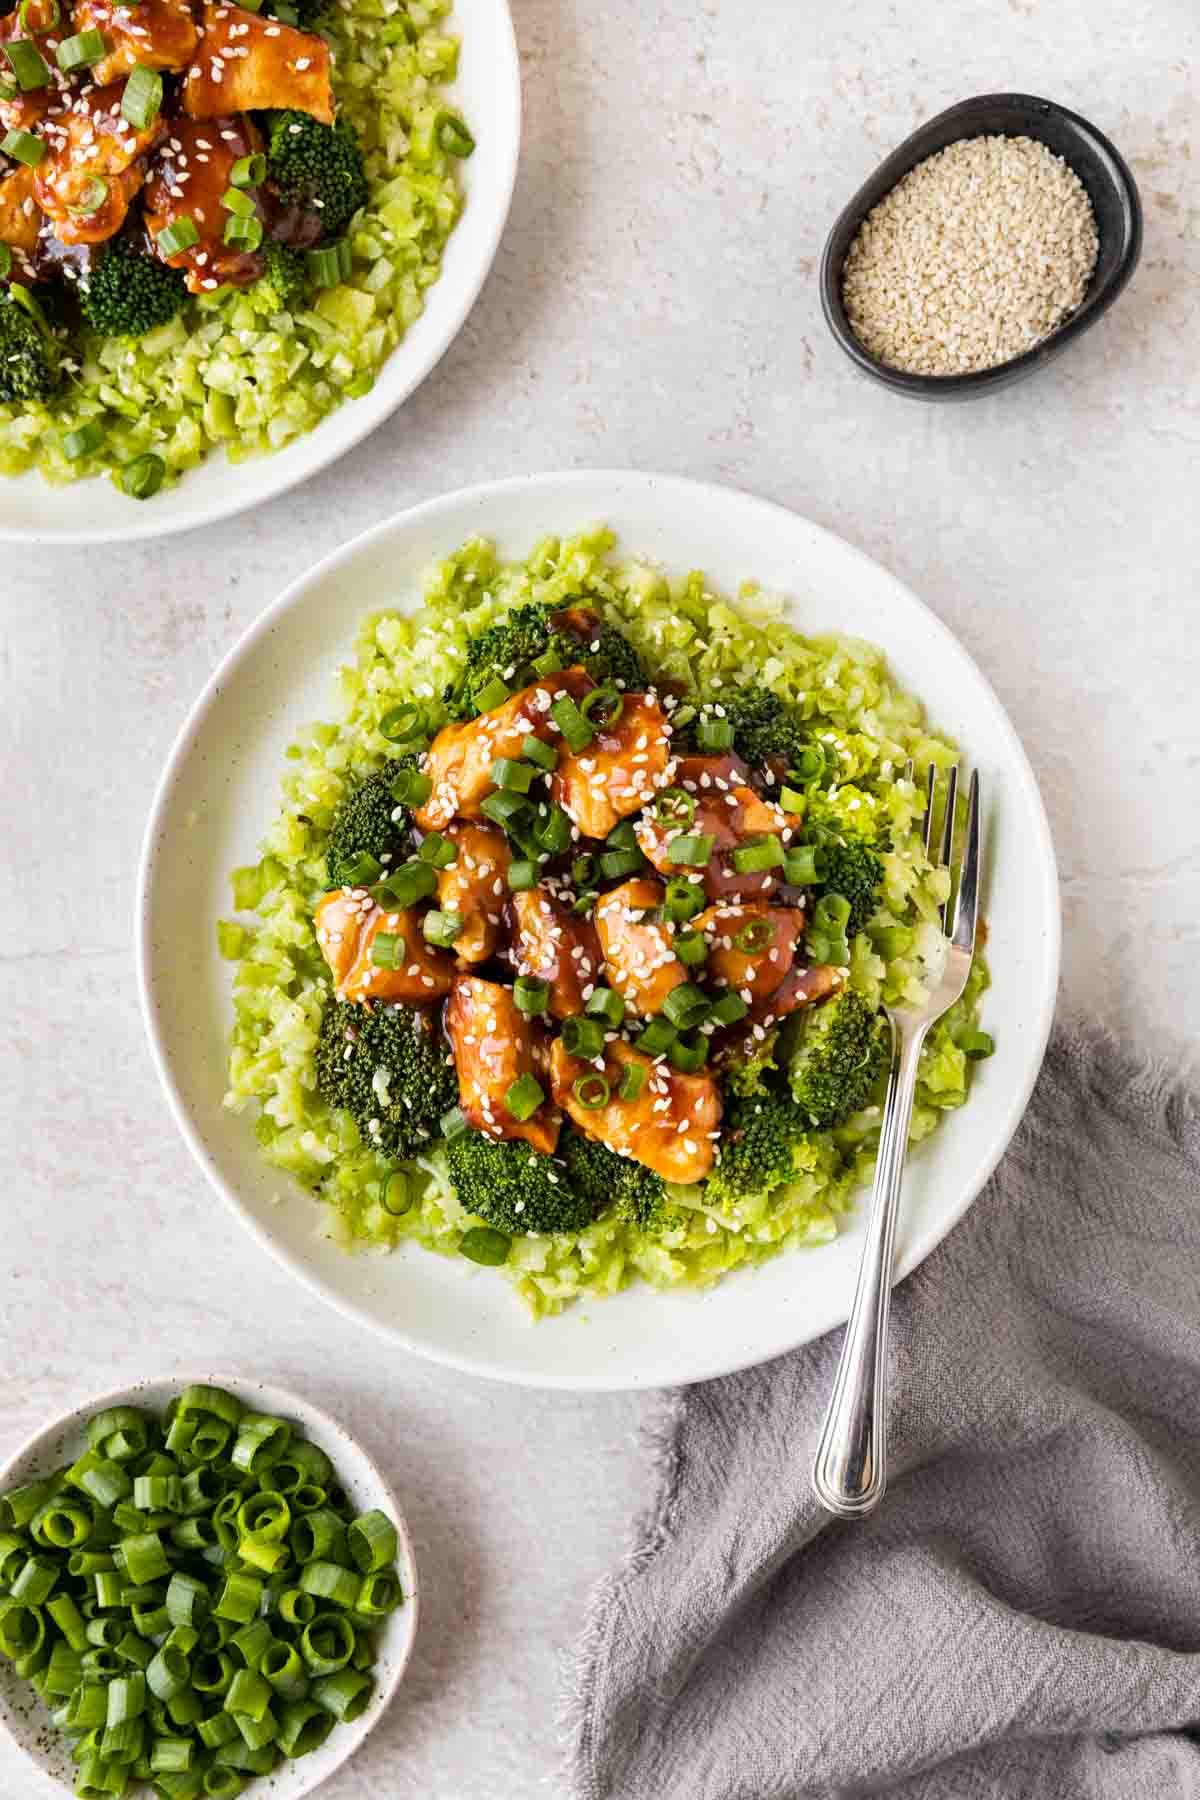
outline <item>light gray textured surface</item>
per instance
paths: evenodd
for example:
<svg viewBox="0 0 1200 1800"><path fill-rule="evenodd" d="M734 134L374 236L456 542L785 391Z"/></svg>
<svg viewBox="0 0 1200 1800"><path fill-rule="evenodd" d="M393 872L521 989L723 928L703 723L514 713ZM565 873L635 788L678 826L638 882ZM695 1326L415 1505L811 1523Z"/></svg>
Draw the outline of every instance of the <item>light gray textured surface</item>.
<svg viewBox="0 0 1200 1800"><path fill-rule="evenodd" d="M201 1356L304 1387L361 1431L405 1495L426 1577L428 1611L411 1681L379 1740L327 1790L331 1800L508 1800L554 1792L557 1652L572 1640L590 1582L613 1560L647 1479L634 1434L646 1400L544 1398L464 1380L404 1359L321 1309L243 1239L190 1164L154 1087L133 995L130 914L140 829L164 751L209 668L269 598L322 553L405 504L478 479L552 466L643 465L720 479L761 491L838 530L906 578L960 635L999 688L1041 777L1062 862L1068 1002L1183 1060L1200 1003L1200 714L1197 710L1200 197L1196 182L1200 26L1190 0L1125 12L1070 0L965 0L948 16L915 0L860 0L852 11L743 0L515 0L526 78L527 142L511 225L484 297L440 368L390 426L324 477L252 517L157 548L6 555L1 575L0 830L7 857L0 911L0 1146L8 1169L0 1342L0 1451L83 1392ZM964 408L920 409L858 382L826 335L812 278L827 223L870 165L922 117L967 94L1005 86L1046 93L1088 113L1132 159L1148 209L1146 255L1134 287L1083 345L1030 385ZM21 1768L0 1743L0 1795L21 1796Z"/></svg>

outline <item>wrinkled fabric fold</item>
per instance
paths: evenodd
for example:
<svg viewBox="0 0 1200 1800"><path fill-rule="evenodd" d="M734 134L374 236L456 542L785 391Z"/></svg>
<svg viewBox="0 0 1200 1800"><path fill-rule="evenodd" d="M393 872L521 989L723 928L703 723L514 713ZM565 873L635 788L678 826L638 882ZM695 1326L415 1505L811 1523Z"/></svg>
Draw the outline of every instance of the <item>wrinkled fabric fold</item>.
<svg viewBox="0 0 1200 1800"><path fill-rule="evenodd" d="M572 1673L570 1783L578 1800L779 1800L886 1793L912 1800L1169 1800L1200 1795L1200 1747L1185 1733L1200 1716L1200 1106L1165 1071L1134 1060L1095 1031L1057 1032L1027 1115L998 1172L962 1223L895 1295L891 1349L891 1488L880 1510L864 1523L832 1521L813 1497L807 1477L843 1334L839 1331L772 1364L663 1397L653 1434L658 1492L626 1564L597 1591Z"/></svg>

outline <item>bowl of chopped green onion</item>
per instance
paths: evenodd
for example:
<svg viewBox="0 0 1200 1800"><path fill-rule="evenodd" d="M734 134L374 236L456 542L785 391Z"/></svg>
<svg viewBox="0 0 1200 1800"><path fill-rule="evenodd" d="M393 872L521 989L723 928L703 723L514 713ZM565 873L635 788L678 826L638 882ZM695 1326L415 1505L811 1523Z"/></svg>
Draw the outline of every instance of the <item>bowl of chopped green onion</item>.
<svg viewBox="0 0 1200 1800"><path fill-rule="evenodd" d="M256 1381L213 1376L153 1380L90 1400L47 1426L0 1469L0 1720L41 1774L27 1800L69 1789L82 1800L154 1795L161 1800L228 1800L243 1794L293 1800L312 1792L359 1747L388 1706L403 1676L418 1625L418 1588L412 1544L394 1494L369 1456L334 1419L293 1393Z"/></svg>

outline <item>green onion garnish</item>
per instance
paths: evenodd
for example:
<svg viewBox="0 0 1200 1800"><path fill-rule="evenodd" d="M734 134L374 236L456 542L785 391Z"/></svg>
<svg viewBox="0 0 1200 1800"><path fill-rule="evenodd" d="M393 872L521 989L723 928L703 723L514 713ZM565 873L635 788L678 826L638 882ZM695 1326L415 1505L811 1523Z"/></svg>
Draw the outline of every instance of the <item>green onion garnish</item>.
<svg viewBox="0 0 1200 1800"><path fill-rule="evenodd" d="M553 647L533 659L530 666L538 675L546 677L562 670L563 662L561 655Z"/></svg>
<svg viewBox="0 0 1200 1800"><path fill-rule="evenodd" d="M707 1060L709 1048L708 1040L699 1032L688 1038L678 1037L667 1049L667 1057L673 1068L683 1073L695 1073L703 1067Z"/></svg>
<svg viewBox="0 0 1200 1800"><path fill-rule="evenodd" d="M529 812L529 803L523 795L505 790L497 790L486 795L480 803L480 811L508 832L514 823Z"/></svg>
<svg viewBox="0 0 1200 1800"><path fill-rule="evenodd" d="M440 1125L443 1137L447 1140L451 1140L469 1129L469 1124L460 1107L455 1106L442 1115Z"/></svg>
<svg viewBox="0 0 1200 1800"><path fill-rule="evenodd" d="M573 1084L573 1094L579 1105L586 1110L599 1110L608 1105L610 1098L610 1084L604 1076L598 1073L593 1072L578 1077Z"/></svg>
<svg viewBox="0 0 1200 1800"><path fill-rule="evenodd" d="M710 834L682 835L671 840L666 847L666 853L671 863L678 866L697 867L706 866L711 860L715 845L715 835Z"/></svg>
<svg viewBox="0 0 1200 1800"><path fill-rule="evenodd" d="M247 218L256 216L255 203L248 194L235 187L231 187L222 195L221 204L225 210L240 217Z"/></svg>
<svg viewBox="0 0 1200 1800"><path fill-rule="evenodd" d="M593 886L597 878L598 868L595 856L590 853L584 853L574 860L571 867L571 879L576 888L587 888Z"/></svg>
<svg viewBox="0 0 1200 1800"><path fill-rule="evenodd" d="M411 907L422 899L430 897L436 892L437 874L430 864L412 858L389 874L378 890L372 890L372 896L381 905L390 910L403 910Z"/></svg>
<svg viewBox="0 0 1200 1800"><path fill-rule="evenodd" d="M594 731L572 698L565 696L553 704L550 710L550 716L558 726L569 750L576 754L587 748L593 741Z"/></svg>
<svg viewBox="0 0 1200 1800"><path fill-rule="evenodd" d="M551 855L558 855L567 849L572 841L573 829L571 819L564 809L555 804L538 808L538 817L534 835L539 847Z"/></svg>
<svg viewBox="0 0 1200 1800"><path fill-rule="evenodd" d="M802 814L806 808L807 802L805 794L788 785L784 785L781 789L778 802L785 812L792 814Z"/></svg>
<svg viewBox="0 0 1200 1800"><path fill-rule="evenodd" d="M352 887L369 886L379 878L383 866L370 852L362 852L344 870L345 880L343 885Z"/></svg>
<svg viewBox="0 0 1200 1800"><path fill-rule="evenodd" d="M84 32L63 40L59 44L55 53L59 69L67 73L92 66L104 58L107 47L103 36L98 30L90 29Z"/></svg>
<svg viewBox="0 0 1200 1800"><path fill-rule="evenodd" d="M372 938L370 949L370 960L373 966L392 971L402 968L406 957L406 943L403 935L379 931Z"/></svg>
<svg viewBox="0 0 1200 1800"><path fill-rule="evenodd" d="M735 733L732 723L726 718L706 714L697 721L695 736L700 748L707 751L728 750L733 746Z"/></svg>
<svg viewBox="0 0 1200 1800"><path fill-rule="evenodd" d="M805 845L795 846L786 853L784 864L785 881L793 885L810 885L823 879L827 868L827 860L820 845Z"/></svg>
<svg viewBox="0 0 1200 1800"><path fill-rule="evenodd" d="M156 243L162 256L167 259L185 252L199 242L200 235L193 219L187 214L181 216L157 233Z"/></svg>
<svg viewBox="0 0 1200 1800"><path fill-rule="evenodd" d="M528 794L538 771L530 764L503 757L492 762L490 770L490 779L496 787L522 794Z"/></svg>
<svg viewBox="0 0 1200 1800"><path fill-rule="evenodd" d="M158 492L162 485L166 472L166 464L163 458L155 453L147 452L122 466L116 477L117 484L126 495L141 500L148 499Z"/></svg>
<svg viewBox="0 0 1200 1800"><path fill-rule="evenodd" d="M697 803L693 794L680 787L670 787L660 792L655 799L653 811L663 823L690 824L695 816Z"/></svg>
<svg viewBox="0 0 1200 1800"><path fill-rule="evenodd" d="M507 1260L511 1247L511 1239L503 1233L491 1227L473 1227L464 1234L459 1246L460 1253L475 1263L485 1266L500 1266Z"/></svg>
<svg viewBox="0 0 1200 1800"><path fill-rule="evenodd" d="M61 10L57 0L36 0L38 16L36 20L31 18L34 8L35 0L21 0L17 10L18 23L23 31L48 33L58 27L61 21Z"/></svg>
<svg viewBox="0 0 1200 1800"><path fill-rule="evenodd" d="M246 217L231 215L225 223L223 234L223 240L226 245L252 254L260 248L264 235L263 225L257 217Z"/></svg>
<svg viewBox="0 0 1200 1800"><path fill-rule="evenodd" d="M692 931L683 933L677 933L672 940L671 947L676 957L686 966L698 966L706 961L708 954L708 943L703 931Z"/></svg>
<svg viewBox="0 0 1200 1800"><path fill-rule="evenodd" d="M550 745L545 743L531 733L522 740L522 756L545 772L551 774L558 766L558 752Z"/></svg>
<svg viewBox="0 0 1200 1800"><path fill-rule="evenodd" d="M34 133L14 128L8 132L0 143L0 151L11 158L31 168L37 168L45 157L48 147L44 141Z"/></svg>
<svg viewBox="0 0 1200 1800"><path fill-rule="evenodd" d="M48 84L51 79L51 70L32 40L17 39L2 47L19 88L26 92L36 90Z"/></svg>
<svg viewBox="0 0 1200 1800"><path fill-rule="evenodd" d="M377 730L387 741L401 744L411 742L424 735L424 715L421 707L414 703L404 703L388 710L379 721Z"/></svg>
<svg viewBox="0 0 1200 1800"><path fill-rule="evenodd" d="M431 778L422 772L414 769L403 769L392 784L390 791L392 798L401 804L411 807L420 806L431 797L433 784Z"/></svg>
<svg viewBox="0 0 1200 1800"><path fill-rule="evenodd" d="M640 1094L647 1077L646 1069L639 1063L629 1062L625 1066L617 1097L626 1102L635 1100Z"/></svg>
<svg viewBox="0 0 1200 1800"><path fill-rule="evenodd" d="M123 117L138 130L145 130L153 124L161 110L163 98L163 81L160 72L139 63L131 71L123 91L120 110Z"/></svg>
<svg viewBox="0 0 1200 1800"><path fill-rule="evenodd" d="M266 154L255 153L236 160L231 168L229 179L234 188L242 189L260 186L266 178L267 170Z"/></svg>
<svg viewBox="0 0 1200 1800"><path fill-rule="evenodd" d="M481 714L495 710L510 698L510 691L503 681L494 675L474 697Z"/></svg>
<svg viewBox="0 0 1200 1800"><path fill-rule="evenodd" d="M746 842L733 850L731 860L736 871L742 875L762 872L785 865L785 851L778 837L767 836Z"/></svg>
<svg viewBox="0 0 1200 1800"><path fill-rule="evenodd" d="M729 990L713 1003L710 1014L711 1020L720 1025L732 1025L746 1016L749 1010L747 1003L735 992Z"/></svg>
<svg viewBox="0 0 1200 1800"><path fill-rule="evenodd" d="M825 894L818 902L814 910L814 923L820 930L842 930L849 922L851 915L851 905L848 899L837 893Z"/></svg>
<svg viewBox="0 0 1200 1800"><path fill-rule="evenodd" d="M749 922L738 931L734 938L734 947L747 957L756 957L773 946L776 940L776 932L774 924L769 920L760 918Z"/></svg>
<svg viewBox="0 0 1200 1800"><path fill-rule="evenodd" d="M585 1003L585 1014L604 1020L613 1030L623 1025L625 1014L625 1005L620 995L610 988L597 986Z"/></svg>
<svg viewBox="0 0 1200 1800"><path fill-rule="evenodd" d="M640 851L635 850L605 852L598 858L600 874L607 879L619 878L636 872L644 867L645 860Z"/></svg>
<svg viewBox="0 0 1200 1800"><path fill-rule="evenodd" d="M668 881L663 911L667 919L675 923L685 923L705 909L705 898L702 885L685 878L678 877Z"/></svg>
<svg viewBox="0 0 1200 1800"><path fill-rule="evenodd" d="M664 1054L677 1035L675 1028L666 1018L660 1016L650 1020L645 1028L634 1042L635 1048L651 1058Z"/></svg>
<svg viewBox="0 0 1200 1800"><path fill-rule="evenodd" d="M529 891L536 887L538 880L538 866L533 860L521 858L513 860L509 866L507 877L508 886L511 892Z"/></svg>
<svg viewBox="0 0 1200 1800"><path fill-rule="evenodd" d="M104 444L104 428L98 420L92 419L77 429L65 434L61 440L61 446L64 456L70 461L77 461L97 450Z"/></svg>
<svg viewBox="0 0 1200 1800"><path fill-rule="evenodd" d="M321 288L337 286L349 272L350 256L348 243L343 239L337 243L308 250L306 254L306 264L308 275L314 286Z"/></svg>
<svg viewBox="0 0 1200 1800"><path fill-rule="evenodd" d="M969 1029L961 1034L958 1039L958 1046L969 1060L982 1060L991 1056L995 1049L994 1039L989 1034L978 1029Z"/></svg>
<svg viewBox="0 0 1200 1800"><path fill-rule="evenodd" d="M422 923L422 931L426 941L438 947L449 948L463 932L465 928L465 918L455 911L440 911L431 909L424 916Z"/></svg>
<svg viewBox="0 0 1200 1800"><path fill-rule="evenodd" d="M94 215L105 205L109 195L109 183L102 177L93 175L88 177L82 185L78 199L69 205L68 210L73 216L86 217Z"/></svg>
<svg viewBox="0 0 1200 1800"><path fill-rule="evenodd" d="M602 729L614 729L623 714L624 698L616 686L605 684L592 689L580 703L579 710L583 718Z"/></svg>
<svg viewBox="0 0 1200 1800"><path fill-rule="evenodd" d="M523 1014L530 1017L542 1015L547 1012L549 999L549 983L543 980L527 976L519 976L515 982L513 991L514 1003Z"/></svg>
<svg viewBox="0 0 1200 1800"><path fill-rule="evenodd" d="M512 1117L522 1123L530 1118L545 1101L545 1093L537 1079L530 1074L524 1073L507 1088L504 1097L504 1105Z"/></svg>
<svg viewBox="0 0 1200 1800"><path fill-rule="evenodd" d="M475 147L475 139L466 125L459 117L443 111L438 116L435 127L437 142L446 153L459 158L469 158Z"/></svg>
<svg viewBox="0 0 1200 1800"><path fill-rule="evenodd" d="M663 1003L662 1012L672 1025L679 1031L692 1029L709 1016L710 1001L701 989L692 983L684 983L671 990Z"/></svg>
<svg viewBox="0 0 1200 1800"><path fill-rule="evenodd" d="M604 1027L595 1019L573 1014L562 1022L561 1036L564 1049L570 1056L591 1061L603 1052L605 1037Z"/></svg>
<svg viewBox="0 0 1200 1800"><path fill-rule="evenodd" d="M381 1192L381 1200L386 1211L392 1216L403 1216L411 1210L414 1200L411 1184L408 1176L403 1170L396 1170L384 1181Z"/></svg>
<svg viewBox="0 0 1200 1800"><path fill-rule="evenodd" d="M442 833L435 831L426 834L422 840L417 852L418 860L429 864L436 869L444 869L454 866L457 859L457 848L453 840L446 838Z"/></svg>
<svg viewBox="0 0 1200 1800"><path fill-rule="evenodd" d="M627 850L639 848L635 825L632 820L627 819L619 822L608 835L605 841L606 848Z"/></svg>

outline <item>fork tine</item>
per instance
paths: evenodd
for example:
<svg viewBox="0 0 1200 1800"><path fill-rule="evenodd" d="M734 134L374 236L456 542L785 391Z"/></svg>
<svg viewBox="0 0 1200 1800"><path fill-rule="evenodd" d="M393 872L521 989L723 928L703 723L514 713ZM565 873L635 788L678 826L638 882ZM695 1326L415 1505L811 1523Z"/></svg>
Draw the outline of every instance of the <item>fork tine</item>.
<svg viewBox="0 0 1200 1800"><path fill-rule="evenodd" d="M958 887L958 897L951 939L955 948L971 953L975 946L980 869L979 787L978 770L971 772L964 848Z"/></svg>
<svg viewBox="0 0 1200 1800"><path fill-rule="evenodd" d="M928 855L932 839L933 819L937 785L937 769L935 764L930 763L927 774L926 808L923 829L923 840L925 852Z"/></svg>
<svg viewBox="0 0 1200 1800"><path fill-rule="evenodd" d="M959 767L956 763L948 771L947 786L941 844L940 862L943 867L950 868L956 821L956 808ZM940 921L943 934L947 934L950 903L949 897L940 909Z"/></svg>

